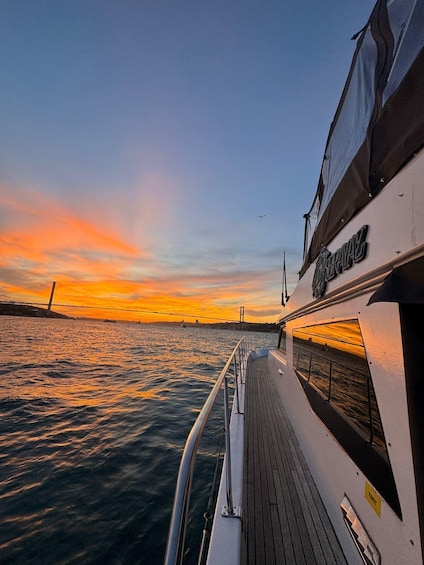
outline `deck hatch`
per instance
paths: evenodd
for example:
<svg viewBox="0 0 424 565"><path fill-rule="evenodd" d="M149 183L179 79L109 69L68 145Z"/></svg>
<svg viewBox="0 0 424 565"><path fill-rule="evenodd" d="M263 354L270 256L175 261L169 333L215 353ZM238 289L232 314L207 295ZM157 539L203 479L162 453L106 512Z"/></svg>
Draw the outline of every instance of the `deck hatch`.
<svg viewBox="0 0 424 565"><path fill-rule="evenodd" d="M341 507L345 523L365 564L370 565L380 565L381 559L379 552L369 536L366 530L346 495L342 500Z"/></svg>

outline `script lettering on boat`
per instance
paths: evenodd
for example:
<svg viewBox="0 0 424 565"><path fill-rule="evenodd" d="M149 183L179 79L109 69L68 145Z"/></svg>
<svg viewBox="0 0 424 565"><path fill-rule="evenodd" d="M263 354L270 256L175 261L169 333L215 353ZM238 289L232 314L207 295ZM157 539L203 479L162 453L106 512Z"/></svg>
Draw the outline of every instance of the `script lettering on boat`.
<svg viewBox="0 0 424 565"><path fill-rule="evenodd" d="M334 253L331 253L325 246L321 251L318 257L312 285L313 295L316 299L322 297L325 293L328 282L334 279L345 271L349 269L355 264L365 259L368 248L368 243L366 239L369 225L365 225Z"/></svg>

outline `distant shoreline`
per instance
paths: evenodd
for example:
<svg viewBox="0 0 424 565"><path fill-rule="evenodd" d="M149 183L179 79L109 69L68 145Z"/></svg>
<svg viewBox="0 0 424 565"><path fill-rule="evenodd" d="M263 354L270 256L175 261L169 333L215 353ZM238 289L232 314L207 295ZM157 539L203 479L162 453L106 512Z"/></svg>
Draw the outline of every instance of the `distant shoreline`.
<svg viewBox="0 0 424 565"><path fill-rule="evenodd" d="M243 331L254 331L275 333L279 333L279 325L274 323L263 323L241 322L219 322L215 323L181 322L159 322L153 322L147 323L150 325L165 326L189 328L206 328Z"/></svg>
<svg viewBox="0 0 424 565"><path fill-rule="evenodd" d="M0 306L0 315L5 315L23 317L55 318L70 319L68 316L47 309L34 306L23 305L17 304L6 304L2 303Z"/></svg>
<svg viewBox="0 0 424 565"><path fill-rule="evenodd" d="M137 324L137 323L167 327L198 328L207 328L228 330L268 332L273 333L278 333L279 329L278 324L272 323L231 322L202 323L196 322L170 321L172 322L159 321L157 322L138 322L123 320L115 320L105 319L104 322L112 322ZM74 319L70 317L44 308L29 305L11 304L0 303L0 315L23 317L51 318L62 319ZM81 318L81 320L88 320L101 322L103 320L96 318Z"/></svg>

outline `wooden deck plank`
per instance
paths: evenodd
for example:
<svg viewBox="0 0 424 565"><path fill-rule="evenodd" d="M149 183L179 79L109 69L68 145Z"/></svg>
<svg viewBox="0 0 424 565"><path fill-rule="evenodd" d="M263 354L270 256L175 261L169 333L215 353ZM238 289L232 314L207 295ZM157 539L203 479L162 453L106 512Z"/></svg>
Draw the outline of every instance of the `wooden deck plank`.
<svg viewBox="0 0 424 565"><path fill-rule="evenodd" d="M335 537L334 531L332 528L326 512L323 521L317 509L313 495L311 490L316 490L315 484L311 484L312 478L300 474L299 479L300 487L307 502L308 511L313 529L311 533L319 544L324 555L325 563L337 565L340 558L343 559L343 555ZM319 497L318 491L316 494Z"/></svg>
<svg viewBox="0 0 424 565"><path fill-rule="evenodd" d="M281 483L281 479L279 471L275 469L274 474L274 479L278 494L278 503L277 507L280 520L280 527L281 545L283 545L285 561L288 564L296 564L297 560L296 561L295 548L292 539L289 521L289 516L290 514L286 505L287 497L284 496L284 489Z"/></svg>
<svg viewBox="0 0 424 565"><path fill-rule="evenodd" d="M279 564L296 565L305 564L342 565L346 562L293 430L278 399L278 393L268 373L266 358L259 358L249 364L246 383L245 422L245 462L243 498L241 565L274 565Z"/></svg>
<svg viewBox="0 0 424 565"><path fill-rule="evenodd" d="M279 419L271 404L269 407L269 432L275 439L273 448L277 455L278 464L276 470L278 474L278 482L276 473L274 473L274 479L280 490L280 499L284 500L284 512L287 523L289 535L283 538L283 544L289 554L294 553L294 563L305 563L305 559L302 541L298 524L299 517L296 506L296 499L293 499L294 484L292 480L290 462L287 456L287 445L284 440L279 424Z"/></svg>
<svg viewBox="0 0 424 565"><path fill-rule="evenodd" d="M296 563L309 563L311 557L307 541L303 540L301 536L302 528L304 530L303 517L299 507L292 475L293 467L293 461L290 456L291 451L290 448L291 439L284 436L283 430L281 424L281 419L282 415L275 404L275 395L272 396L273 391L270 386L266 395L268 407L270 430L270 434L275 438L274 447L278 457L278 470L285 471L279 475L282 486L282 490L285 500L285 504L290 534L289 539L294 551Z"/></svg>

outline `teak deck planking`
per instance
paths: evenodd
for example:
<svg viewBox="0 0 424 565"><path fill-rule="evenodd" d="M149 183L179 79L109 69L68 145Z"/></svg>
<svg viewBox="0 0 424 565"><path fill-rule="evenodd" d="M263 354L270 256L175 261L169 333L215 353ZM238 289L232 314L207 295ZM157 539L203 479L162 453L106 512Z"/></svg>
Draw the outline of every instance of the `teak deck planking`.
<svg viewBox="0 0 424 565"><path fill-rule="evenodd" d="M298 443L290 423L278 398L278 392L268 372L266 356L250 362L246 379L245 424L244 481L243 489L241 560L242 565L297 565L301 564L344 565L346 561Z"/></svg>

